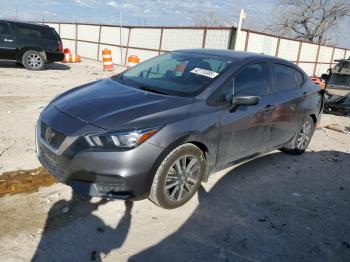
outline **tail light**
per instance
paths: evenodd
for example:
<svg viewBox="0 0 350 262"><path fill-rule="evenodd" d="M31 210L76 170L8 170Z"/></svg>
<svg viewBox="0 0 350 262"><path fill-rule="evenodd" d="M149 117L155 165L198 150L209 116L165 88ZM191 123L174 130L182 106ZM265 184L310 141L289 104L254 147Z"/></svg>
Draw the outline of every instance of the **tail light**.
<svg viewBox="0 0 350 262"><path fill-rule="evenodd" d="M63 53L63 46L62 41L58 41L58 48L59 52Z"/></svg>

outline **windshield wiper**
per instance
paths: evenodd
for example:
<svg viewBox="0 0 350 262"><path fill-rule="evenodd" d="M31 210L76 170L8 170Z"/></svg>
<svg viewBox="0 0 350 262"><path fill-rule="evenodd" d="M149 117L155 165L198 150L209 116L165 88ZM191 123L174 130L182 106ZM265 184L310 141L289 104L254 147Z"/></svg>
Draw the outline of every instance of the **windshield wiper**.
<svg viewBox="0 0 350 262"><path fill-rule="evenodd" d="M168 95L170 94L159 90L148 87L148 86L141 85L137 87L139 88L139 89L151 92L161 94Z"/></svg>
<svg viewBox="0 0 350 262"><path fill-rule="evenodd" d="M115 79L119 82L125 85L132 86L132 87L140 89L146 91L160 94L169 95L169 93L152 88L148 86L142 85L140 85L131 80L127 78L126 78L121 74Z"/></svg>
<svg viewBox="0 0 350 262"><path fill-rule="evenodd" d="M121 74L115 78L115 80L123 84L125 84L124 80L124 76Z"/></svg>

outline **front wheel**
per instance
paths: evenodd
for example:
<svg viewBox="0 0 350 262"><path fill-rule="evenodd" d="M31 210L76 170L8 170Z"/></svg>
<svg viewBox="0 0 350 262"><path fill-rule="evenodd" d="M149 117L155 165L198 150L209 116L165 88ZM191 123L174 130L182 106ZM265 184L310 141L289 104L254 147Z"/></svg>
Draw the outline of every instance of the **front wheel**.
<svg viewBox="0 0 350 262"><path fill-rule="evenodd" d="M175 149L163 160L158 169L154 178L149 199L157 205L167 209L173 209L181 206L191 199L192 197L197 191L200 185L204 175L206 164L204 154L199 148L192 144L184 144Z"/></svg>
<svg viewBox="0 0 350 262"><path fill-rule="evenodd" d="M45 64L45 60L42 54L39 52L32 50L28 50L30 51L25 52L22 57L22 64L29 70L34 70L36 71L41 70L44 68Z"/></svg>
<svg viewBox="0 0 350 262"><path fill-rule="evenodd" d="M308 116L304 121L302 125L294 136L291 141L286 144L282 149L281 147L281 151L291 154L298 155L304 153L308 146L315 130L315 125L313 120L312 117Z"/></svg>

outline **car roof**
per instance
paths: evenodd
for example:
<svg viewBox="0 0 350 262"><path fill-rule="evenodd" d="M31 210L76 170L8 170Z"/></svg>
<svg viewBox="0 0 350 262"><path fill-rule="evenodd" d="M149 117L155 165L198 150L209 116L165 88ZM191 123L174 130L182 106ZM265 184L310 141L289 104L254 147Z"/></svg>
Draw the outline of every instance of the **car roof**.
<svg viewBox="0 0 350 262"><path fill-rule="evenodd" d="M233 50L217 49L213 49L201 48L199 49L185 49L177 50L175 51L183 52L187 52L196 53L200 54L217 56L225 58L227 58L238 61L243 60L247 61L250 60L255 60L260 59L269 60L272 62L278 62L287 64L292 66L295 67L295 64L287 60L268 55L249 52L237 51Z"/></svg>
<svg viewBox="0 0 350 262"><path fill-rule="evenodd" d="M39 27L48 28L50 27L47 25L34 23L32 22L26 22L15 20L6 20L0 19L0 22L7 22L21 24L25 24Z"/></svg>

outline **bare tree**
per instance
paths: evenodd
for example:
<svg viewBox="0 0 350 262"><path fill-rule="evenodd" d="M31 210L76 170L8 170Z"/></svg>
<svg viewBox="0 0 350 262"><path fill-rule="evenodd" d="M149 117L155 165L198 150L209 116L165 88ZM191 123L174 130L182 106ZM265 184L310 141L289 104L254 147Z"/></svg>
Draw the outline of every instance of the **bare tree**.
<svg viewBox="0 0 350 262"><path fill-rule="evenodd" d="M199 15L192 17L193 22L195 26L231 26L232 24L228 19L217 13L213 11L209 11L209 12Z"/></svg>
<svg viewBox="0 0 350 262"><path fill-rule="evenodd" d="M277 17L274 28L278 30L279 34L289 36L298 39L325 44L331 32L337 28L339 24L346 16L350 16L350 2L345 0L280 0L279 8L277 8L279 14Z"/></svg>

